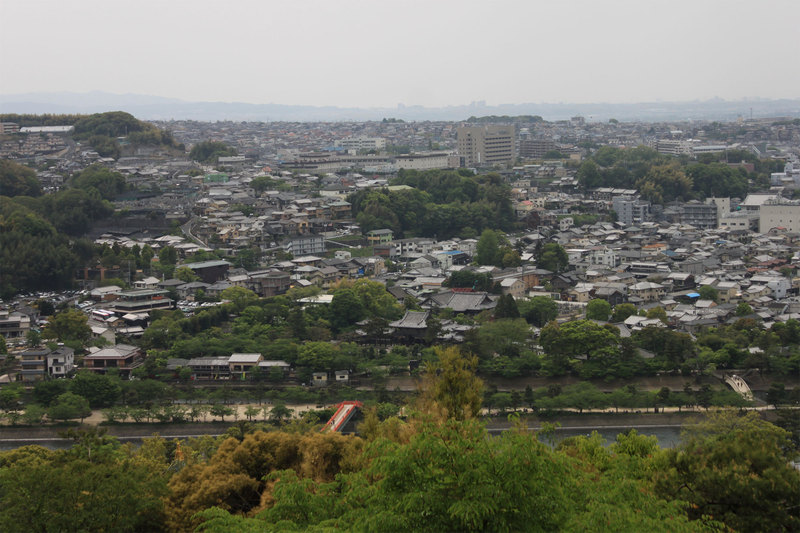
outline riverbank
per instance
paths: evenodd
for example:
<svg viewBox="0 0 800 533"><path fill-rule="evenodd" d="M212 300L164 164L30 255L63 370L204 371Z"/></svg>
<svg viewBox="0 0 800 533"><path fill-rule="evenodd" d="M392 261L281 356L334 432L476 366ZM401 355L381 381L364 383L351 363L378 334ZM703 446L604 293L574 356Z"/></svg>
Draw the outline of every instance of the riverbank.
<svg viewBox="0 0 800 533"><path fill-rule="evenodd" d="M631 428L662 427L681 427L693 419L704 416L704 413L585 413L581 414L565 413L549 416L538 416L534 414L521 414L520 418L530 430L539 430L546 424L558 424L561 429L588 432L602 428L609 430L619 429L621 433ZM223 434L237 422L231 420L224 422L217 421L186 423L129 423L101 424L108 434L121 440L140 440L157 434L165 438L185 438ZM0 446L32 444L62 440L60 433L80 425L59 424L42 426L4 426L0 432ZM490 432L500 432L515 426L506 416L492 416L484 419ZM99 425L85 422L83 427ZM309 406L294 406L307 408Z"/></svg>

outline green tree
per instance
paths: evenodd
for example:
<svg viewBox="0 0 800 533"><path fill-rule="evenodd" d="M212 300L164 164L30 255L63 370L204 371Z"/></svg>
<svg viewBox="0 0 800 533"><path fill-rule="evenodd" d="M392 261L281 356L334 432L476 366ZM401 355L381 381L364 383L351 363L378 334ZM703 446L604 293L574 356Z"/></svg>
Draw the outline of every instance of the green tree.
<svg viewBox="0 0 800 533"><path fill-rule="evenodd" d="M70 382L68 380L58 379L53 380L46 380L36 382L33 389L33 398L40 404L46 407L50 406L56 398L68 390Z"/></svg>
<svg viewBox="0 0 800 533"><path fill-rule="evenodd" d="M36 404L28 404L22 417L24 423L31 425L40 424L46 412L45 408L40 405Z"/></svg>
<svg viewBox="0 0 800 533"><path fill-rule="evenodd" d="M603 321L608 321L611 311L611 306L605 299L593 299L587 304L586 313L586 318L589 319Z"/></svg>
<svg viewBox="0 0 800 533"><path fill-rule="evenodd" d="M33 348L39 346L41 343L42 338L41 334L38 330L34 329L30 329L26 334L26 343L28 347Z"/></svg>
<svg viewBox="0 0 800 533"><path fill-rule="evenodd" d="M537 266L544 269L557 273L566 270L569 262L568 256L565 249L559 243L548 243L543 246L540 256L537 261Z"/></svg>
<svg viewBox="0 0 800 533"><path fill-rule="evenodd" d="M471 270L461 270L453 272L443 285L455 288L470 288L477 291L491 292L494 282L490 273L478 273Z"/></svg>
<svg viewBox="0 0 800 533"><path fill-rule="evenodd" d="M710 285L704 285L699 288L697 292L700 294L700 299L707 300L711 300L717 302L719 298L719 294L717 289Z"/></svg>
<svg viewBox="0 0 800 533"><path fill-rule="evenodd" d="M28 196L33 197L42 195L41 186L34 170L9 159L0 159L0 190L4 196L10 197L21 196Z"/></svg>
<svg viewBox="0 0 800 533"><path fill-rule="evenodd" d="M173 274L175 278L188 283L191 282L197 281L200 279L194 271L188 267L183 265L176 268Z"/></svg>
<svg viewBox="0 0 800 533"><path fill-rule="evenodd" d="M636 314L637 310L635 305L627 303L623 303L615 305L610 320L613 323L618 323L623 322L629 317Z"/></svg>
<svg viewBox="0 0 800 533"><path fill-rule="evenodd" d="M224 289L220 294L220 298L223 300L228 300L232 302L238 311L241 311L258 301L258 297L252 290L242 287L235 286Z"/></svg>
<svg viewBox="0 0 800 533"><path fill-rule="evenodd" d="M0 454L0 492L3 496L0 508L0 530L10 533L37 531L109 531L128 532L161 530L163 519L163 504L161 498L166 495L166 478L164 472L168 464L157 463L120 447L119 443L107 438L81 438L71 450L49 452L37 446L26 447L22 452L16 451Z"/></svg>
<svg viewBox="0 0 800 533"><path fill-rule="evenodd" d="M65 341L73 341L87 342L91 337L91 329L88 325L88 318L85 314L78 310L73 308L68 308L55 315L50 321L45 329L45 336L49 338L56 338Z"/></svg>
<svg viewBox="0 0 800 533"><path fill-rule="evenodd" d="M476 356L463 354L457 347L436 347L434 351L437 357L436 361L426 364L424 389L422 397L423 405L427 410L440 413L445 417L458 420L463 420L476 417L480 411L483 393L483 382L475 374L478 362Z"/></svg>
<svg viewBox="0 0 800 533"><path fill-rule="evenodd" d="M87 400L83 397L71 392L67 392L57 397L47 410L47 414L50 419L64 421L78 418L82 419L91 414L91 409Z"/></svg>
<svg viewBox="0 0 800 533"><path fill-rule="evenodd" d="M506 295L501 295L494 311L494 317L497 319L510 318L512 319L520 317L520 313L516 302L511 294Z"/></svg>
<svg viewBox="0 0 800 533"><path fill-rule="evenodd" d="M480 265L495 265L500 266L502 263L502 253L501 248L503 236L496 231L489 229L485 229L482 233L476 246L476 250L475 261Z"/></svg>
<svg viewBox="0 0 800 533"><path fill-rule="evenodd" d="M230 416L234 414L234 409L229 406L221 404L214 404L210 407L209 412L212 416L219 417L222 422L224 422L225 416Z"/></svg>
<svg viewBox="0 0 800 533"><path fill-rule="evenodd" d="M270 420L274 422L279 424L288 419L292 417L292 411L283 404L281 403L277 403L271 408L270 413Z"/></svg>
<svg viewBox="0 0 800 533"><path fill-rule="evenodd" d="M74 187L81 189L95 188L105 200L112 200L127 189L127 184L123 175L99 164L93 164L72 176L71 183Z"/></svg>
<svg viewBox="0 0 800 533"><path fill-rule="evenodd" d="M237 156L237 150L222 142L210 141L203 141L193 146L189 154L189 158L195 161L208 164L212 163L216 163L219 157Z"/></svg>
<svg viewBox="0 0 800 533"><path fill-rule="evenodd" d="M348 328L366 317L366 311L361 301L353 290L349 288L342 288L335 291L330 305L330 315L331 325L335 331L339 331Z"/></svg>
<svg viewBox="0 0 800 533"><path fill-rule="evenodd" d="M175 265L177 261L177 251L174 247L170 246L166 246L161 248L158 253L159 261L161 264L170 265Z"/></svg>
<svg viewBox="0 0 800 533"><path fill-rule="evenodd" d="M118 377L107 374L100 374L90 371L81 371L70 381L69 392L79 395L87 400L89 404L92 408L100 408L109 407L115 404L120 398L122 393L122 389L120 381Z"/></svg>
<svg viewBox="0 0 800 533"><path fill-rule="evenodd" d="M661 307L654 307L649 309L646 314L646 318L651 319L659 319L662 323L667 323L668 318L665 310Z"/></svg>
<svg viewBox="0 0 800 533"><path fill-rule="evenodd" d="M536 296L528 300L523 300L519 302L519 306L520 314L531 324L537 327L542 327L549 322L556 319L558 315L558 310L556 302L553 299L546 296Z"/></svg>
<svg viewBox="0 0 800 533"><path fill-rule="evenodd" d="M678 165L672 164L659 165L652 166L645 176L641 179L637 181L637 185L643 198L657 204L662 204L678 199L687 199L691 197L692 193L692 179L685 174Z"/></svg>
<svg viewBox="0 0 800 533"><path fill-rule="evenodd" d="M0 388L0 409L7 413L18 411L22 406L22 399L24 390L21 383L13 383Z"/></svg>
<svg viewBox="0 0 800 533"><path fill-rule="evenodd" d="M789 464L790 458L787 454L788 435L786 431L760 419L757 413L749 412L743 415L728 411L710 415L707 420L688 427L680 447L666 451L665 458L655 471L655 489L662 498L688 501L690 505L688 512L691 519L712 516L736 531L790 531L800 527L800 508L797 504L800 491L800 473Z"/></svg>
<svg viewBox="0 0 800 533"><path fill-rule="evenodd" d="M273 493L275 504L254 519L234 517L224 510L214 509L202 513L203 530L212 533L227 531L261 531L275 524L294 530L315 529L322 526L355 531L523 531L540 532L561 530L571 510L570 496L577 487L575 477L563 457L555 457L528 432L510 431L497 438L488 438L485 429L475 421L462 422L450 420L442 424L427 424L406 443L398 444L384 438L377 439L366 451L368 467L348 477L327 483L300 478L294 470L277 471L267 479L276 484Z"/></svg>
<svg viewBox="0 0 800 533"><path fill-rule="evenodd" d="M740 302L737 306L735 312L736 316L742 317L743 316L747 316L753 313L751 306L746 302Z"/></svg>
<svg viewBox="0 0 800 533"><path fill-rule="evenodd" d="M543 328L540 335L540 342L545 351L544 368L551 375L561 375L567 373L572 364L571 360L582 360L581 368L591 369L591 374L584 377L613 376L615 365L621 355L619 337L612 332L613 326L605 327L588 320L577 320L562 324L550 323Z"/></svg>

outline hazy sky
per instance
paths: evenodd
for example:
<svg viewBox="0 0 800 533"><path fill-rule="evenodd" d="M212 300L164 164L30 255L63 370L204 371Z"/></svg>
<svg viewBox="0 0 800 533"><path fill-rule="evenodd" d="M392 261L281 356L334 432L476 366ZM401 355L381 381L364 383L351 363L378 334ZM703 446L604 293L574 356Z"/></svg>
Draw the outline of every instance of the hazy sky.
<svg viewBox="0 0 800 533"><path fill-rule="evenodd" d="M648 0L492 0L277 0L0 0L0 94L69 91L149 94L189 100L351 106L458 105L484 99L488 104L562 102L576 103L672 100L800 97L800 0L670 0L664 3Z"/></svg>

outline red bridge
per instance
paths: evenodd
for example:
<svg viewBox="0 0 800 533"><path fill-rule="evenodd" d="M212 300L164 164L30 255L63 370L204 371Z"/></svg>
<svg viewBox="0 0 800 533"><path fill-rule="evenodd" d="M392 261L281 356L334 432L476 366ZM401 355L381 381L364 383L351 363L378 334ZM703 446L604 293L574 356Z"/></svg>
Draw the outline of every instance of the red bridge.
<svg viewBox="0 0 800 533"><path fill-rule="evenodd" d="M353 417L356 414L357 410L363 407L363 403L359 401L345 401L338 404L337 410L321 431L330 431L339 432Z"/></svg>

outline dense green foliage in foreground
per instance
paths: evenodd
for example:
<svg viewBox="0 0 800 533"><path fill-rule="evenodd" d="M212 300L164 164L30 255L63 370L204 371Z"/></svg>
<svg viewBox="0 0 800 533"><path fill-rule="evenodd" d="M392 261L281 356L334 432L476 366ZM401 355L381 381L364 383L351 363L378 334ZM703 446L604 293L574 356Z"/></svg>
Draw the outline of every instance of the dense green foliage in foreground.
<svg viewBox="0 0 800 533"><path fill-rule="evenodd" d="M363 531L788 531L800 528L800 512L796 504L800 488L800 474L787 463L792 455L785 431L759 419L757 415L720 414L689 428L680 448L660 450L653 437L621 433L609 448L598 435L570 438L551 448L520 426L497 437L488 436L482 424L472 419L447 418L425 409L405 422L392 417L382 423L370 413L362 424L362 437L322 434L298 422L281 430L250 430L248 423L239 423L223 438L206 437L180 442L151 437L138 450L93 431L75 434L76 444L68 451L50 451L33 445L0 454L0 528L4 531L179 531L242 532L355 530Z"/></svg>

